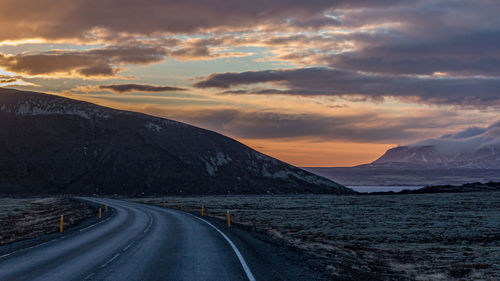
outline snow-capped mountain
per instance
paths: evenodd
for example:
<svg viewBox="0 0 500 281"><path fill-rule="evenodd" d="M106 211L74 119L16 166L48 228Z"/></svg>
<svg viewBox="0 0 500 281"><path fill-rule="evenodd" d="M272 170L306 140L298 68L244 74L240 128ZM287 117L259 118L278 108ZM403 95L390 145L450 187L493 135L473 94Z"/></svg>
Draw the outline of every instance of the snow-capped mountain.
<svg viewBox="0 0 500 281"><path fill-rule="evenodd" d="M443 136L441 138L424 140L407 146L401 146L390 149L372 164L394 165L409 164L422 165L441 166L451 168L475 168L496 169L500 169L500 121L486 128L472 127L460 132Z"/></svg>
<svg viewBox="0 0 500 281"><path fill-rule="evenodd" d="M0 88L0 194L25 194L56 193L91 194L95 193L131 195L142 194L173 194L298 193L326 193L349 194L353 191L325 178L313 174L258 152L232 139L217 133L175 121L133 112L116 110L89 103L51 95Z"/></svg>
<svg viewBox="0 0 500 281"><path fill-rule="evenodd" d="M417 186L428 185L465 184L463 183L479 182L500 181L500 121L486 128L472 127L463 131L433 139L429 139L405 146L400 146L390 149L374 162L353 167L323 167L303 168L308 171L332 179L349 186L373 186L386 185L390 186L407 185L413 185Z"/></svg>

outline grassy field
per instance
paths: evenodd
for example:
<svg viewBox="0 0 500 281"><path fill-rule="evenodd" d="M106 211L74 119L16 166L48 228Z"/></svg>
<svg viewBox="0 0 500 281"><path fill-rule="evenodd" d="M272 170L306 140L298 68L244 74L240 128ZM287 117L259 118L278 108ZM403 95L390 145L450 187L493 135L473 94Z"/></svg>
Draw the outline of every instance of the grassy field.
<svg viewBox="0 0 500 281"><path fill-rule="evenodd" d="M378 279L393 280L409 279L414 280L500 280L500 192L487 193L433 194L385 196L229 196L145 198L131 200L160 205L164 199L167 207L178 208L182 203L184 210L199 213L202 204L209 215L224 218L226 210L230 210L233 221L243 224L254 230L265 232L273 239L280 239L314 255L317 263L334 277L345 279L360 275Z"/></svg>
<svg viewBox="0 0 500 281"><path fill-rule="evenodd" d="M12 242L36 237L45 234L59 231L60 216L65 215L64 226L66 228L84 219L94 215L95 210L87 206L65 198L50 198L28 199L16 199L0 198L0 245Z"/></svg>

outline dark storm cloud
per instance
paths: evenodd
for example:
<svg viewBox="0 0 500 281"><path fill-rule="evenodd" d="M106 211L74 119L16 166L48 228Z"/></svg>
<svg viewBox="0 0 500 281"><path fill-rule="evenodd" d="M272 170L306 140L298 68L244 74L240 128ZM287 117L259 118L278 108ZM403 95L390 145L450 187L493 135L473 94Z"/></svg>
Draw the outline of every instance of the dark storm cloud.
<svg viewBox="0 0 500 281"><path fill-rule="evenodd" d="M389 31L396 31L402 35L415 38L438 38L476 31L496 30L500 21L498 17L498 12L500 8L500 2L495 0L476 0L472 1L464 0L436 0L434 1L422 0L403 3L405 4L388 7L381 9L363 9L343 10L337 14L342 18L342 24L346 27L357 27L361 26L386 24L380 33L385 33Z"/></svg>
<svg viewBox="0 0 500 281"><path fill-rule="evenodd" d="M376 1L368 0L312 0L308 1L298 0L256 0L252 1L242 0L212 0L208 1L188 0L181 1L173 0L145 0L141 1L133 0L105 0L89 2L84 0L41 0L37 1L25 0L0 0L0 6L9 8L0 9L0 40L30 38L79 38L87 32L99 28L116 33L124 32L134 34L148 35L159 32L180 33L190 33L213 28L244 28L273 23L285 23L290 19L294 19L300 22L304 22L323 17L323 13L334 8L353 8L382 7L409 1L395 0L380 0Z"/></svg>
<svg viewBox="0 0 500 281"><path fill-rule="evenodd" d="M5 55L0 53L0 66L9 71L31 75L47 75L60 73L67 74L76 74L87 77L94 76L112 76L116 74L118 66L126 64L147 64L161 61L166 54L165 49L158 47L110 47L102 49L95 49L84 51L51 51L40 53L22 53L15 55Z"/></svg>
<svg viewBox="0 0 500 281"><path fill-rule="evenodd" d="M227 94L276 94L310 96L360 96L375 100L379 100L385 97L395 97L400 99L433 104L447 104L469 106L482 106L500 104L500 79L480 78L423 78L403 76L370 75L330 68L309 68L305 69L254 71L238 73L229 73L213 74L194 84L194 87L203 88L216 88L227 89L238 86L247 86L252 84L272 82L287 89L263 88L238 89L226 91Z"/></svg>
<svg viewBox="0 0 500 281"><path fill-rule="evenodd" d="M87 77L116 75L122 65L159 62L169 56L181 60L192 60L245 55L241 53L230 53L233 47L262 46L269 48L265 59L290 62L302 65L325 66L303 69L214 74L195 85L201 88L221 88L232 94L280 94L310 96L317 95L343 96L352 99L367 99L378 100L389 97L431 104L482 106L499 104L500 50L500 1L488 0L412 0L277 0L235 1L111 0L95 1L91 4L83 0L66 1L60 0L0 0L0 6L9 8L0 9L0 41L33 38L53 40L72 38L76 43L96 40L109 47L84 51L55 51L40 53L22 53L14 55L0 55L0 67L13 72L32 75L69 73ZM262 88L252 84L271 82L281 87ZM150 42L129 44L130 38Z"/></svg>
<svg viewBox="0 0 500 281"><path fill-rule="evenodd" d="M271 31L292 32L281 38L272 38L276 35L263 33L259 38L265 45L282 44L287 40L303 41L322 40L320 46L307 45L306 50L277 55L277 59L304 62L314 65L323 65L355 71L391 74L426 75L438 72L453 76L500 76L500 16L500 2L489 0L445 0L435 1L415 0L411 1L397 0L324 0L230 1L222 0L204 1L108 0L98 1L89 6L88 1L41 0L36 2L25 0L0 0L0 5L9 9L0 9L0 40L32 38L52 39L71 38L84 41L99 38L107 40L136 35L142 38L155 38L158 34L173 33L186 35L215 29L219 32L207 34L231 34L235 30L250 31L257 26L269 26ZM208 38L168 51L168 55L180 59L208 58L215 56L208 47L223 44L220 40ZM82 76L111 75L117 70L111 63L99 61L84 65L80 62L78 71ZM303 31L318 35L323 27L339 27L343 31L330 38L305 36ZM177 45L183 40L171 39L176 42L158 42L158 46ZM130 53L128 63L142 63L143 56L134 62ZM336 49L345 42L349 49ZM157 60L156 54L152 54L152 60Z"/></svg>
<svg viewBox="0 0 500 281"><path fill-rule="evenodd" d="M342 33L316 33L322 35L315 38L308 36L283 36L274 40L266 40L268 46L281 45L282 41L293 39L297 42L301 41L306 48L276 55L277 59L313 65L324 65L356 71L362 71L375 73L419 75L431 75L435 73L444 73L449 76L500 76L500 16L500 1L442 1L416 1L382 8L348 9L333 10L330 26L334 26L336 21ZM339 48L344 42L348 48ZM319 32L321 24L314 29ZM330 44L325 43L329 40Z"/></svg>
<svg viewBox="0 0 500 281"><path fill-rule="evenodd" d="M266 82L279 81L286 81L286 71L272 70L267 71L253 71L238 73L231 73L213 74L209 76L204 80L197 82L192 86L199 88L228 88L232 86L250 84Z"/></svg>
<svg viewBox="0 0 500 281"><path fill-rule="evenodd" d="M445 36L439 39L432 39L423 38L417 39L405 38L398 35L377 35L373 36L359 35L353 35L349 37L361 47L355 51L334 55L327 55L320 58L323 62L327 62L330 66L347 69L377 73L430 75L436 72L447 73L453 75L467 75L500 76L500 29L497 30L478 31L450 36Z"/></svg>
<svg viewBox="0 0 500 281"><path fill-rule="evenodd" d="M122 93L135 91L142 92L154 92L177 91L185 91L185 89L183 88L174 87L166 86L158 86L139 84L116 84L112 85L100 85L99 88L102 89L110 90L118 93Z"/></svg>
<svg viewBox="0 0 500 281"><path fill-rule="evenodd" d="M288 25L291 27L293 27L301 29L312 29L312 30L330 26L340 26L341 22L338 20L333 18L327 17L323 17L321 18L317 18L306 20L294 20L296 19L289 20Z"/></svg>

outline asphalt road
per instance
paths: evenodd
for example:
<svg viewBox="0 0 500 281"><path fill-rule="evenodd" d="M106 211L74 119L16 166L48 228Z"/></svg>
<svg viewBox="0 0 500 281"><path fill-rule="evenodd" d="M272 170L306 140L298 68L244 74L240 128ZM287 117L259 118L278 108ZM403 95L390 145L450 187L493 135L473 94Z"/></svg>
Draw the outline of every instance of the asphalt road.
<svg viewBox="0 0 500 281"><path fill-rule="evenodd" d="M34 247L0 256L0 280L164 280L255 280L252 272L232 240L210 222L180 211L109 199L100 199L88 198L87 200L107 205L114 209L115 215L99 223Z"/></svg>

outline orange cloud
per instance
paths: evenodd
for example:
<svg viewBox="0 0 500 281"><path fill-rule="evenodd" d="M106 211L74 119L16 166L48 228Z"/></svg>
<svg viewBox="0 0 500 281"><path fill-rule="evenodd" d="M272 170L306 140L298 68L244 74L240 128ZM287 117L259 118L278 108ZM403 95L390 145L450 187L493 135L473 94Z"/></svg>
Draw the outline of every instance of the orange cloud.
<svg viewBox="0 0 500 281"><path fill-rule="evenodd" d="M166 53L164 49L160 47L122 46L115 46L101 49L94 49L83 51L67 51L59 50L37 53L22 53L15 55L10 55L0 54L0 66L6 70L15 73L33 76L40 75L96 77L106 77L115 76L118 71L120 65L131 64L148 64L161 61Z"/></svg>

